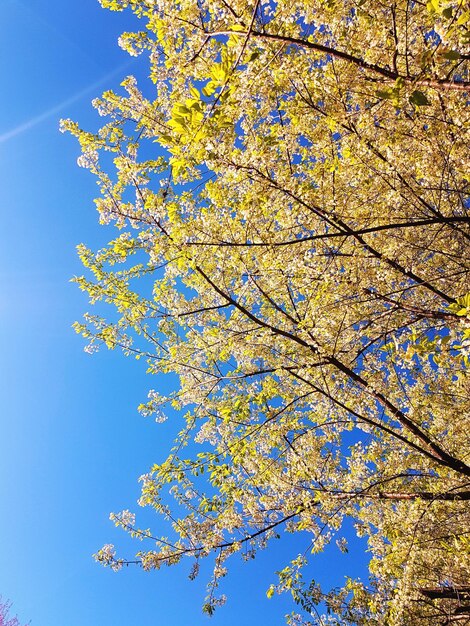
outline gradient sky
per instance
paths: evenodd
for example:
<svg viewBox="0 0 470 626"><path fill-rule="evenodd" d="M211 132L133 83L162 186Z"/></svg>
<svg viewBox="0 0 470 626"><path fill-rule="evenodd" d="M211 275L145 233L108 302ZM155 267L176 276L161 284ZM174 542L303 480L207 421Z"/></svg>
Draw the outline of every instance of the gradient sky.
<svg viewBox="0 0 470 626"><path fill-rule="evenodd" d="M132 15L104 11L95 0L0 0L0 73L3 95L0 101L0 212L1 216L0 289L0 594L10 599L22 623L31 621L32 626L181 626L282 625L284 614L292 608L288 598L265 599L266 588L276 580L274 573L309 545L305 538L284 538L248 565L235 558L223 589L230 599L211 620L201 613L207 568L195 582L188 581L190 562L149 574L130 568L117 574L98 566L90 555L105 543L117 543L129 557L138 548L108 521L109 511L135 510L139 491L137 478L165 456L174 425L158 425L138 415L136 408L154 382L144 373L145 366L114 352L102 352L92 357L83 352L83 342L70 327L89 308L85 297L69 280L82 270L74 249L80 241L96 249L114 236L114 230L99 227L92 200L97 190L93 177L75 164L79 151L73 138L59 134L58 120L68 116L93 130L100 121L89 103L104 90L116 87L130 72L145 81L145 60L134 61L117 47L118 34L132 27ZM316 578L329 584L341 584L345 574L361 574L360 547L353 542L350 554L342 557L330 554L317 557L311 570Z"/></svg>

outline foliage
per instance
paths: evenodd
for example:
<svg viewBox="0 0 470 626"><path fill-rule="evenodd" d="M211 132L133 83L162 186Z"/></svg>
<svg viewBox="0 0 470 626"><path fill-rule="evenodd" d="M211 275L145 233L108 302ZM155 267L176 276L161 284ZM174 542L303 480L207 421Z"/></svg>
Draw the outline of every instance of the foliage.
<svg viewBox="0 0 470 626"><path fill-rule="evenodd" d="M192 557L195 577L200 559L213 554L215 567L204 610L210 614L223 600L216 591L228 557L237 552L250 559L282 531L310 533L310 552L319 552L334 538L346 550L341 531L344 518L352 519L359 534L367 539L371 556L369 585L350 579L343 588L324 593L315 581L303 580L307 556L294 557L267 593L290 591L302 614L289 617L291 624L446 624L470 620L469 553L468 379L469 327L469 81L470 8L466 1L287 0L100 0L111 10L132 9L143 21L143 31L124 34L119 42L131 54L149 53L153 86L150 99L129 76L122 93L106 92L94 105L108 121L95 135L66 120L62 127L78 137L83 153L78 162L96 174L102 192L96 202L102 223L115 223L123 232L96 254L82 245L78 251L89 275L75 279L93 303L109 303L117 313L106 318L91 313L75 328L88 339L90 352L102 344L148 360L148 372L178 375L180 388L167 398L152 390L141 412L165 420L165 405L185 410L185 425L168 458L142 477L141 506L153 507L169 528L161 538L139 529L128 510L113 516L114 522L145 542L135 560L120 559L109 544L96 554L99 561L118 570L126 562L138 562L148 571Z"/></svg>

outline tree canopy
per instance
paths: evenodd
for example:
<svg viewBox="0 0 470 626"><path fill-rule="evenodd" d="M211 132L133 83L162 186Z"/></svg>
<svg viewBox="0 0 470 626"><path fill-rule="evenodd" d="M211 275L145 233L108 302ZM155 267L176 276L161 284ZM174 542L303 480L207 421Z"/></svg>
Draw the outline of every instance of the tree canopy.
<svg viewBox="0 0 470 626"><path fill-rule="evenodd" d="M266 593L290 592L299 607L289 619L291 624L470 624L468 376L470 335L469 250L470 231L469 116L470 6L467 1L357 0L100 0L110 10L131 9L142 21L142 31L125 33L119 43L132 55L149 54L151 83L140 87L132 75L122 82L123 91L105 93L93 103L107 122L94 134L67 120L61 124L81 141L79 164L96 174L101 190L96 202L102 224L115 223L122 232L100 251L78 247L87 275L76 279L93 304L108 303L109 314L91 313L75 328L89 340L89 352L103 344L147 360L149 373L178 376L178 388L168 397L152 389L140 412L164 420L166 405L185 412L185 425L167 459L142 476L141 505L156 509L158 532L140 529L128 510L112 515L115 523L143 542L135 559L126 561L108 544L95 556L115 569L130 561L150 570L191 558L195 577L200 559L212 556L215 567L204 609L210 614L223 600L217 589L232 554L254 555L283 531L309 533L313 554L335 539L343 551L342 522L350 518L370 547L369 582L348 579L343 589L325 590L301 574L309 557L295 555Z"/></svg>

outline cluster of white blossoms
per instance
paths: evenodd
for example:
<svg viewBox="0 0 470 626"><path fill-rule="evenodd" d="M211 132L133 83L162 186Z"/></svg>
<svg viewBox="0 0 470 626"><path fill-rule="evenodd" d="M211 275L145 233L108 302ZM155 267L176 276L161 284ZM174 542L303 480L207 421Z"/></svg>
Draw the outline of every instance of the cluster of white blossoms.
<svg viewBox="0 0 470 626"><path fill-rule="evenodd" d="M148 394L148 402L144 404L139 405L138 410L142 416L147 417L153 415L156 422L161 424L167 420L167 416L161 408L168 402L168 398L162 396L154 390L150 390Z"/></svg>
<svg viewBox="0 0 470 626"><path fill-rule="evenodd" d="M78 158L77 161L78 166L91 170L95 168L98 163L99 157L97 150L84 151Z"/></svg>
<svg viewBox="0 0 470 626"><path fill-rule="evenodd" d="M74 121L73 123L70 119L60 119L59 124L59 132L64 133L71 131L74 125Z"/></svg>
<svg viewBox="0 0 470 626"><path fill-rule="evenodd" d="M123 526L129 528L134 527L135 523L135 514L128 510L124 510L118 513L111 513L109 517L111 521L113 521L116 526Z"/></svg>
<svg viewBox="0 0 470 626"><path fill-rule="evenodd" d="M84 347L84 352L91 355L99 351L99 346L95 343L97 342L92 341Z"/></svg>
<svg viewBox="0 0 470 626"><path fill-rule="evenodd" d="M92 100L93 107L97 110L98 114L102 117L106 116L112 113L113 109L113 105L103 98L96 98ZM65 130L61 132L65 132Z"/></svg>
<svg viewBox="0 0 470 626"><path fill-rule="evenodd" d="M116 560L115 555L115 550L113 544L105 544L94 556L95 560L100 563L107 567L107 566L111 567L115 571L119 571L122 567L123 564L121 560Z"/></svg>

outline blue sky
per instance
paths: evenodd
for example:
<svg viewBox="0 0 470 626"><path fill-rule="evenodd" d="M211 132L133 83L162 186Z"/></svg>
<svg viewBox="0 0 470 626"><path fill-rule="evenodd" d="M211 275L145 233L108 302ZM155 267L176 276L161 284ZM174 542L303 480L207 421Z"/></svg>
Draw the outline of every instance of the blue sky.
<svg viewBox="0 0 470 626"><path fill-rule="evenodd" d="M68 116L93 129L100 121L89 103L105 89L116 87L127 73L145 77L145 63L132 61L116 44L119 33L131 27L132 15L104 11L95 0L0 0L0 72L3 96L0 102L0 211L2 220L0 259L0 594L12 601L21 621L37 626L158 626L283 624L283 614L292 608L287 599L266 600L265 590L275 579L273 573L308 544L283 540L246 566L234 559L223 591L229 595L228 604L211 620L200 613L204 595L204 571L196 582L188 582L189 563L148 575L134 568L116 574L95 564L90 555L106 542L129 545L108 520L109 512L135 508L139 492L137 478L166 454L173 425L161 426L138 415L136 408L152 385L141 364L109 351L91 357L83 352L83 342L70 328L88 307L86 300L69 279L82 271L74 247L82 241L94 249L113 237L115 232L99 227L93 201L97 188L91 174L77 167L78 148L73 139L58 132L59 118ZM327 555L315 559L314 575L323 580L340 583L344 575L357 573L359 548L355 548L339 561ZM130 545L128 555L138 546Z"/></svg>

